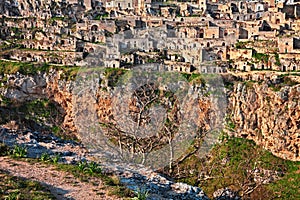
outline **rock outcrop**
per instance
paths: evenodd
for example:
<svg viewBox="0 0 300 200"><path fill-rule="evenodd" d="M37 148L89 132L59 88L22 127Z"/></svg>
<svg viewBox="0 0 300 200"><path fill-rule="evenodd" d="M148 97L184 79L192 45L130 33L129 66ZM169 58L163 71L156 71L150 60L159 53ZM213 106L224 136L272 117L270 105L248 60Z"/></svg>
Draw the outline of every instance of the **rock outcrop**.
<svg viewBox="0 0 300 200"><path fill-rule="evenodd" d="M231 81L232 87L228 92L228 109L227 118L235 125L229 134L239 137L243 137L253 140L258 144L269 150L275 155L282 158L296 161L300 160L299 150L300 146L300 100L300 76L284 76L272 73L257 73L238 76L225 77L226 83ZM41 98L48 98L58 103L64 109L64 128L73 132L77 131L74 121L74 112L72 100L72 91L74 82L65 80L62 71L53 71L47 73L40 73L33 76L26 76L18 73L10 75L6 75L6 81L2 81L2 86L0 90L1 95L5 97L19 102ZM112 109L111 107L110 92L103 90L98 90L97 115L104 121L108 121L111 116ZM199 103L206 109L207 99ZM209 121L203 118L198 120Z"/></svg>
<svg viewBox="0 0 300 200"><path fill-rule="evenodd" d="M224 77L225 84L230 83L231 87L228 91L228 108L227 119L235 126L230 128L229 134L253 140L258 144L269 150L275 155L282 158L296 161L300 160L299 150L300 146L300 77L293 75L287 76L274 73L254 73L235 76L232 75ZM77 131L74 121L74 112L72 98L72 91L74 87L74 82L65 80L63 75L63 71L51 71L47 74L43 72L33 76L27 76L20 74L7 75L2 78L2 86L0 90L1 95L19 102L41 98L48 98L58 103L63 109L64 117L64 121L63 125L66 130L73 132ZM102 121L107 122L111 119L112 112L110 94L109 90L104 90L100 88L97 92L96 111L98 116ZM205 96L199 103L206 112L209 105ZM204 114L197 120L208 121L210 120L205 118L206 114Z"/></svg>
<svg viewBox="0 0 300 200"><path fill-rule="evenodd" d="M277 156L287 160L300 161L299 149L300 145L300 76L288 76L278 75L271 73L258 73L240 77L241 79L234 84L233 89L229 94L229 109L228 118L235 126L231 132L231 134L238 137L242 137L253 140L257 143Z"/></svg>
<svg viewBox="0 0 300 200"><path fill-rule="evenodd" d="M237 75L224 76L225 85L230 82L227 97L228 102L227 123L231 124L228 128L228 133L237 137L242 137L253 140L277 156L286 159L299 161L300 131L300 76L282 75L271 73L256 73L258 74ZM63 124L64 128L74 132L78 131L74 121L74 112L73 97L74 81L65 79L62 71L51 70L47 73L39 73L33 76L18 74L8 75L2 76L1 83L0 94L4 97L20 102L31 100L38 98L48 98L58 103L63 110L64 116L64 120ZM180 183L174 183L159 175L150 170L146 170L143 168L132 168L125 166L114 166L107 164L107 169L113 171L122 177L122 181L134 190L143 185L153 193L153 199L166 198L171 196L175 199L206 199L205 195L201 189ZM96 95L98 100L93 103L96 108L96 112L99 118L105 122L109 122L111 119L112 106L110 96L110 88L102 89L100 84L100 90L98 90ZM208 116L210 103L206 95L199 101L199 105L206 114L199 115L201 124L210 120L204 118ZM36 141L39 145L31 145L34 153L34 146L39 146L45 143L40 142L36 139L37 135L29 132L22 138L28 138L29 144ZM221 194L232 195L227 192Z"/></svg>

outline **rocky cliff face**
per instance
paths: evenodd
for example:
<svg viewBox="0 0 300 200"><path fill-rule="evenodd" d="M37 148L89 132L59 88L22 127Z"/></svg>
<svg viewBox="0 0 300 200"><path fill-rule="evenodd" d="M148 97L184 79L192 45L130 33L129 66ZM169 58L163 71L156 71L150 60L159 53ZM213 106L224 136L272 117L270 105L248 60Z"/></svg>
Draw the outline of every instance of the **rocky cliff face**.
<svg viewBox="0 0 300 200"><path fill-rule="evenodd" d="M241 76L239 81L235 82L232 90L229 94L229 107L228 120L232 123L231 128L232 129L231 134L238 137L242 137L253 140L258 144L270 151L275 155L282 158L299 162L300 158L299 154L300 142L300 76L290 76L278 75L270 73L259 73L245 76Z"/></svg>
<svg viewBox="0 0 300 200"><path fill-rule="evenodd" d="M61 75L65 72L61 71L50 70L48 73L44 72L33 75L25 75L18 73L14 74L4 75L0 78L0 82L1 86L0 89L1 101L4 101L3 97L8 99L16 104L24 102L32 101L36 99L49 99L55 102L59 105L59 109L64 119L61 128L65 130L69 133L76 133L76 128L73 121L74 118L72 106L72 82L64 79Z"/></svg>
<svg viewBox="0 0 300 200"><path fill-rule="evenodd" d="M300 160L299 152L300 142L300 76L288 76L269 73L258 73L236 76L228 76L224 77L225 82L229 84L230 88L228 91L228 104L227 123L230 134L238 137L242 137L253 140L258 144L269 150L275 155L282 158L296 161ZM74 113L72 101L72 94L73 82L65 80L62 75L63 71L50 71L48 74L42 73L32 76L25 76L20 74L8 75L2 78L2 86L0 90L1 95L20 102L37 98L48 98L53 100L59 104L63 109L64 117L63 127L73 132L77 131L74 121ZM111 114L111 104L110 93L105 90L99 90L97 96L97 114L102 121L106 122L110 120ZM199 102L200 107L206 112L208 112L209 102L203 97ZM209 121L205 119L206 114L201 115L202 122Z"/></svg>

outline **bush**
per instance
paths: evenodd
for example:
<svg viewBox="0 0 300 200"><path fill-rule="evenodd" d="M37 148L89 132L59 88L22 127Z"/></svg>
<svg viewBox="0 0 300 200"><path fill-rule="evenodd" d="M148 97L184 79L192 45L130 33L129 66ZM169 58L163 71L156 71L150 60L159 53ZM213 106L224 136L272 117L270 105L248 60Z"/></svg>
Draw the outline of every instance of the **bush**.
<svg viewBox="0 0 300 200"><path fill-rule="evenodd" d="M52 156L51 155L50 159L52 163L57 164L59 161L61 157L59 154L56 154Z"/></svg>
<svg viewBox="0 0 300 200"><path fill-rule="evenodd" d="M77 165L77 169L81 172L89 174L89 175L100 174L102 173L102 169L101 169L100 165L94 162L87 163L86 161L79 161Z"/></svg>
<svg viewBox="0 0 300 200"><path fill-rule="evenodd" d="M92 162L88 163L84 170L84 173L87 173L91 175L96 174L101 174L102 170L100 166L96 163L95 162Z"/></svg>
<svg viewBox="0 0 300 200"><path fill-rule="evenodd" d="M135 192L135 193L137 196L132 199L134 200L146 200L149 195L149 191L148 190L139 188L138 191Z"/></svg>
<svg viewBox="0 0 300 200"><path fill-rule="evenodd" d="M13 150L12 151L12 156L16 158L23 158L27 156L27 150L26 148L21 146L15 145Z"/></svg>
<svg viewBox="0 0 300 200"><path fill-rule="evenodd" d="M253 54L253 58L255 58L257 60L261 61L265 63L267 63L269 59L269 55L261 53L255 53Z"/></svg>
<svg viewBox="0 0 300 200"><path fill-rule="evenodd" d="M42 153L41 157L40 155L40 160L44 162L46 162L50 160L50 158L49 154L48 154L44 152L45 153Z"/></svg>

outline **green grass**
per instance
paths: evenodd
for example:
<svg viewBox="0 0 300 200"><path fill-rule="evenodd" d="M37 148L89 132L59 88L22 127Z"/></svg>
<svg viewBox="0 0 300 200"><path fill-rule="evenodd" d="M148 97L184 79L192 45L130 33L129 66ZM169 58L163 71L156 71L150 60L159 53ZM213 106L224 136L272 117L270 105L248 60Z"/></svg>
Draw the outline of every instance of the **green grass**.
<svg viewBox="0 0 300 200"><path fill-rule="evenodd" d="M115 175L103 173L101 167L98 163L94 162L79 162L76 164L65 164L53 161L52 158L54 157L44 152L41 157L37 159L31 158L27 158L15 157L10 154L11 158L27 162L34 164L41 162L43 162L45 166L53 166L57 170L65 172L70 173L81 181L84 182L93 182L99 178L104 184L103 189L105 189L108 195L114 195L124 199L124 200L129 199L135 196L135 194L121 183L119 177L115 176ZM43 194L42 191L38 192L33 189L30 189L30 197L26 196L23 198L24 194L22 192L17 193L17 197L21 199L41 199L41 200L48 199L52 199L45 196L41 197L39 196ZM0 200L3 193L7 194L7 189L2 187L2 179L0 179ZM31 183L36 183L38 182L28 181ZM1 176L1 169L0 171L0 178ZM15 194L11 194L12 197ZM5 145L5 150L7 149ZM15 189L20 189L19 187Z"/></svg>
<svg viewBox="0 0 300 200"><path fill-rule="evenodd" d="M275 65L280 66L281 66L280 57L279 59L279 54L277 53L274 54L275 60Z"/></svg>
<svg viewBox="0 0 300 200"><path fill-rule="evenodd" d="M245 187L247 184L256 186L253 177L246 171L257 168L281 172L282 176L280 179L268 185L260 185L251 193L243 196L246 199L299 199L300 191L299 192L300 184L299 182L300 162L294 162L282 159L274 156L269 152L254 144L254 142L241 138L236 138L224 137L222 142L214 146L208 159L200 158L195 154L188 158L175 169L176 173L179 171L181 175L175 174L171 175L179 181L185 182L189 184L201 187L209 197L212 197L213 192L218 189L228 187L239 192L240 195L245 192Z"/></svg>
<svg viewBox="0 0 300 200"><path fill-rule="evenodd" d="M285 176L284 176L279 180L267 186L268 189L274 192L275 196L274 199L290 200L291 199L300 199L300 162L298 162L286 161L287 172Z"/></svg>
<svg viewBox="0 0 300 200"><path fill-rule="evenodd" d="M109 87L113 87L117 85L119 78L126 73L126 70L118 68L105 68L105 70L104 74L106 78L108 81L108 85Z"/></svg>
<svg viewBox="0 0 300 200"><path fill-rule="evenodd" d="M205 83L206 83L204 78L205 77L202 77L207 75L202 75L198 73L191 73L193 74L185 73L181 73L181 74L188 82L198 85L198 84L202 84L205 85Z"/></svg>
<svg viewBox="0 0 300 200"><path fill-rule="evenodd" d="M74 80L80 68L81 67L71 66L56 66L44 63L39 64L28 62L17 62L0 60L0 75L9 74L14 74L18 72L21 74L26 75L34 75L38 73L39 72L46 72L46 73L50 71L50 69L60 70L64 71L63 72L61 76L61 79L70 80Z"/></svg>
<svg viewBox="0 0 300 200"><path fill-rule="evenodd" d="M15 145L11 152L11 155L16 158L25 158L27 155L27 149L24 147L17 145Z"/></svg>
<svg viewBox="0 0 300 200"><path fill-rule="evenodd" d="M55 154L51 156L50 157L50 161L55 164L56 164L60 161L61 157L59 154Z"/></svg>
<svg viewBox="0 0 300 200"><path fill-rule="evenodd" d="M104 183L106 188L109 192L109 195L115 195L122 198L126 198L133 197L134 195L132 191L128 189L123 185L120 182L119 178L113 175L109 174L102 173L102 169L101 169L100 165L94 162L79 162L75 165L71 165L63 164L59 163L55 165L58 170L60 170L71 173L82 181L90 182L88 181L92 178L100 178Z"/></svg>
<svg viewBox="0 0 300 200"><path fill-rule="evenodd" d="M98 163L92 162L81 161L77 163L77 169L81 172L91 175L97 174L101 174L102 173L102 169L101 169L100 165L96 164Z"/></svg>
<svg viewBox="0 0 300 200"><path fill-rule="evenodd" d="M269 55L261 53L255 53L251 56L254 58L259 61L261 61L265 63L267 63L269 59Z"/></svg>
<svg viewBox="0 0 300 200"><path fill-rule="evenodd" d="M300 83L298 82L297 82L291 79L291 76L295 76L298 75L299 77L299 74L283 74L278 77L282 79L281 83L270 85L269 86L272 90L276 92L280 91L282 87L287 86L291 87L296 85Z"/></svg>
<svg viewBox="0 0 300 200"><path fill-rule="evenodd" d="M106 13L102 15L98 14L94 19L95 20L100 20L102 16L102 18L108 18L109 17L109 13Z"/></svg>
<svg viewBox="0 0 300 200"><path fill-rule="evenodd" d="M13 120L16 121L19 126L28 128L39 131L44 131L51 132L57 136L64 139L69 140L74 140L78 141L75 135L68 132L62 127L63 117L63 113L61 112L62 108L55 102L48 99L38 99L21 103L19 103L12 99L4 98L6 97L1 97L0 100L1 104L0 115L1 115L0 122L2 124L8 123Z"/></svg>
<svg viewBox="0 0 300 200"><path fill-rule="evenodd" d="M132 199L134 200L146 200L149 195L149 191L145 189L141 188L139 188L138 191L135 192L136 195L137 196Z"/></svg>
<svg viewBox="0 0 300 200"><path fill-rule="evenodd" d="M49 191L38 182L25 179L22 178L9 175L8 173L2 170L0 170L0 199L10 200L25 199L43 200L52 199L56 199Z"/></svg>
<svg viewBox="0 0 300 200"><path fill-rule="evenodd" d="M28 124L31 122L34 122L38 124L42 124L46 122L52 124L61 120L63 119L59 119L61 114L58 107L57 106L54 102L47 99L38 99L21 103L19 103L11 99L3 98L1 103L3 107L3 108L0 112L2 117L0 120L1 123L6 123L12 120L15 120L19 122L20 120Z"/></svg>
<svg viewBox="0 0 300 200"><path fill-rule="evenodd" d="M25 75L33 75L35 74L39 71L48 71L50 70L50 66L47 64L39 64L39 65L31 63L21 62L16 62L6 61L0 60L0 73L1 75L8 74L13 74L18 72Z"/></svg>
<svg viewBox="0 0 300 200"><path fill-rule="evenodd" d="M50 155L49 154L44 152L43 154L42 152L42 154L39 159L41 160L39 161L46 162L50 161Z"/></svg>

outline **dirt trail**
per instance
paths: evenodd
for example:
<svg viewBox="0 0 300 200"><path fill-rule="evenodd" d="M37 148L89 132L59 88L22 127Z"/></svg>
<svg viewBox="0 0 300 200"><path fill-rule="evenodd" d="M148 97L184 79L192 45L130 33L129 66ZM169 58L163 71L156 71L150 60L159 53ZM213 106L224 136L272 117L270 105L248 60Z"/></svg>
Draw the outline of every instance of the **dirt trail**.
<svg viewBox="0 0 300 200"><path fill-rule="evenodd" d="M8 157L0 157L0 168L10 173L11 175L21 177L28 179L37 181L42 183L42 185L49 189L52 194L59 200L63 199L86 200L111 200L115 200L120 198L107 195L107 190L103 189L104 185L102 181L98 179L94 178L89 182L83 182L69 173L56 170L53 166L47 166L41 163L34 163L34 164L23 161L14 160Z"/></svg>

